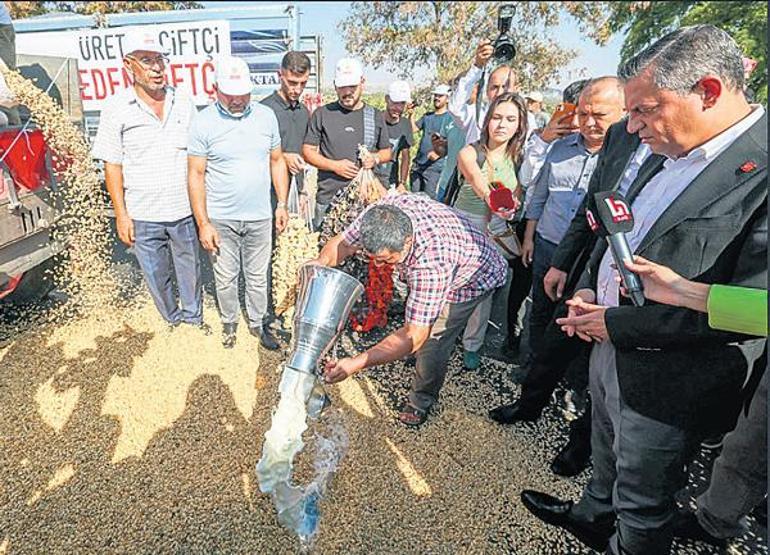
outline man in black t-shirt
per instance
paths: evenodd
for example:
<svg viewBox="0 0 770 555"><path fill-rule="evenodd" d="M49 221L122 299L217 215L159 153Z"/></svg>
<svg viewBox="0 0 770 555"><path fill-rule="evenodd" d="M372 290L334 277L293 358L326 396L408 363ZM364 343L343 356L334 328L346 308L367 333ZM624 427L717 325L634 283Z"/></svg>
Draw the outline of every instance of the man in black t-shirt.
<svg viewBox="0 0 770 555"><path fill-rule="evenodd" d="M391 162L380 164L374 172L382 184L386 187L394 185L404 188L408 182L410 166L410 149L414 142L414 138L411 121L407 118L402 116L407 106L411 101L411 91L409 85L406 81L396 81L390 84L385 98L386 106L384 116L388 137L392 150Z"/></svg>
<svg viewBox="0 0 770 555"><path fill-rule="evenodd" d="M278 121L281 140L281 146L290 174L296 178L298 189L302 191L302 180L305 164L301 154L302 147L310 116L308 110L302 102L301 98L310 75L311 62L307 55L301 52L292 51L283 56L279 72L280 88L260 102L272 109Z"/></svg>
<svg viewBox="0 0 770 555"><path fill-rule="evenodd" d="M335 193L347 185L357 174L360 168L372 169L391 160L391 149L382 113L361 101L364 80L360 63L352 59L341 59L336 66L334 82L338 100L317 109L312 115L304 141L302 153L306 161L318 169L318 183L314 227L318 230ZM371 155L363 160L359 160L358 145L366 145Z"/></svg>

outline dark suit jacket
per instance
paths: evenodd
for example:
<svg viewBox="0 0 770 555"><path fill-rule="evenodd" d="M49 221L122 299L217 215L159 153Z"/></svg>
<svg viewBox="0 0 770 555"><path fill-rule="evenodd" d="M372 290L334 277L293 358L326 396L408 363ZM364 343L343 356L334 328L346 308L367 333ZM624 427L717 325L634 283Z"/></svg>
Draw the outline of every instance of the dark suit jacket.
<svg viewBox="0 0 770 555"><path fill-rule="evenodd" d="M569 274L567 290L571 289L581 274L596 242L596 237L588 225L586 217L586 210L593 202L593 195L597 192L615 189L619 184L628 161L641 142L636 134L629 134L626 129L626 120L624 119L609 128L599 155L596 167L591 177L586 195L571 223L566 234L555 251L550 265ZM650 156L662 161L663 157Z"/></svg>
<svg viewBox="0 0 770 555"><path fill-rule="evenodd" d="M649 302L643 307L632 307L627 299L621 299L621 306L606 310L605 319L610 338L617 350L616 360L622 399L634 410L651 418L687 429L715 431L733 415L747 371L761 354L764 340L734 333L711 330L705 313ZM687 278L698 282L732 284L756 288L767 288L767 116L763 117L706 167L703 171L658 219L636 250L636 254L665 265ZM598 267L608 244L598 241L578 287L589 286L595 290ZM627 195L632 199L656 171L645 163Z"/></svg>

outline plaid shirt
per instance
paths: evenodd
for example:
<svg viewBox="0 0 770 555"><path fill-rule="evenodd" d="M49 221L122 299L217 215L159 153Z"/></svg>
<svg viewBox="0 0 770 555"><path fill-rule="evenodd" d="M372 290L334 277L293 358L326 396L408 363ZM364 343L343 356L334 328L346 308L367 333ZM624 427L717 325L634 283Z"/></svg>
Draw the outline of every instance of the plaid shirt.
<svg viewBox="0 0 770 555"><path fill-rule="evenodd" d="M430 326L438 319L445 302L460 303L472 300L503 285L506 279L507 264L490 241L465 217L450 207L416 194L405 194L386 197L377 204L390 204L403 210L411 220L413 231L413 244L404 261L397 266L402 278L410 288L405 313L407 322L418 325ZM360 228L363 212L343 233L343 239L348 245L361 247Z"/></svg>

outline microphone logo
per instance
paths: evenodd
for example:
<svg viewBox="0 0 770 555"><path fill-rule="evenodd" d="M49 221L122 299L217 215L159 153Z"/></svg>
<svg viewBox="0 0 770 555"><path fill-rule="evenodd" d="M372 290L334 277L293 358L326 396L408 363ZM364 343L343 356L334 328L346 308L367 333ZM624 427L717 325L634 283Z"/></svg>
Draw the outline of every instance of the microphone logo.
<svg viewBox="0 0 770 555"><path fill-rule="evenodd" d="M595 232L599 229L599 225L594 215L591 210L586 210L586 216L590 229L594 232Z"/></svg>
<svg viewBox="0 0 770 555"><path fill-rule="evenodd" d="M630 209L624 201L616 199L611 196L604 199L605 203L609 209L613 223L618 224L623 222L632 221L632 215Z"/></svg>

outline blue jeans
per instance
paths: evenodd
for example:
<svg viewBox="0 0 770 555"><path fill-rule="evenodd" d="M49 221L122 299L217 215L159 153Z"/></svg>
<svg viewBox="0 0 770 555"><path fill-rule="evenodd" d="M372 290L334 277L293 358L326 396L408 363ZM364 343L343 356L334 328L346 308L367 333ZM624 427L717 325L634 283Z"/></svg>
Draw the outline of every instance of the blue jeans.
<svg viewBox="0 0 770 555"><path fill-rule="evenodd" d="M220 239L220 246L218 252L211 256L215 279L218 303L222 324L233 324L238 322L240 306L238 294L238 280L242 266L245 282L246 309L250 328L261 329L267 312L268 270L271 258L273 219L253 221L221 220L212 219L211 223L217 229Z"/></svg>
<svg viewBox="0 0 770 555"><path fill-rule="evenodd" d="M550 267L553 254L558 245L546 240L540 234L535 232L532 268L532 302L529 329L529 341L532 352L537 354L541 347L545 330L553 316L556 305L545 293L543 282L545 275Z"/></svg>
<svg viewBox="0 0 770 555"><path fill-rule="evenodd" d="M166 321L172 323L183 322L197 324L202 322L202 292L200 272L199 243L193 217L190 216L174 222L158 222L134 221L135 242L134 251L152 297L159 312ZM175 274L181 307L177 305L172 279L172 267Z"/></svg>

